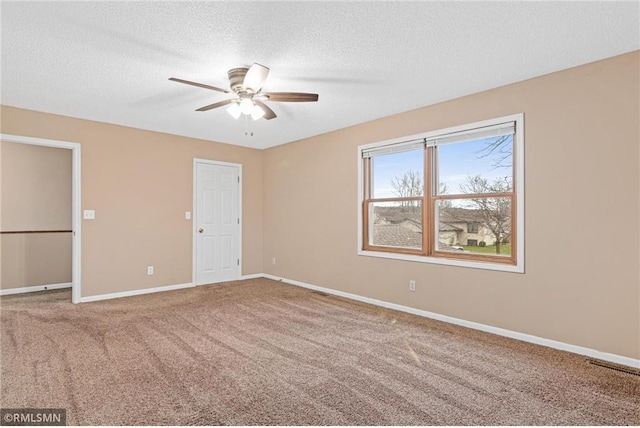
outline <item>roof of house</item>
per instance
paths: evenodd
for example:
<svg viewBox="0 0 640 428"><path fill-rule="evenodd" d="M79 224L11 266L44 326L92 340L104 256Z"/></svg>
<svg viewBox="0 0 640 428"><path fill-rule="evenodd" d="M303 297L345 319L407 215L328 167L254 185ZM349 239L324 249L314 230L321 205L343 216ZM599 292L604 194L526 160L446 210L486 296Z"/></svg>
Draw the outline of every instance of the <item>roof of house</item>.
<svg viewBox="0 0 640 428"><path fill-rule="evenodd" d="M373 229L373 243L378 246L387 246L407 248L422 248L422 233L412 230L409 228L400 224L378 224Z"/></svg>
<svg viewBox="0 0 640 428"><path fill-rule="evenodd" d="M422 214L418 207L375 207L374 212L378 219L385 222L397 224L408 220L415 222L420 223Z"/></svg>
<svg viewBox="0 0 640 428"><path fill-rule="evenodd" d="M439 218L440 222L455 223L479 223L484 221L484 219L482 211L477 209L471 209L452 207L450 208L441 208L439 214Z"/></svg>
<svg viewBox="0 0 640 428"><path fill-rule="evenodd" d="M444 222L439 222L439 228L438 228L440 232L453 232L464 231L464 229L460 228L448 223Z"/></svg>

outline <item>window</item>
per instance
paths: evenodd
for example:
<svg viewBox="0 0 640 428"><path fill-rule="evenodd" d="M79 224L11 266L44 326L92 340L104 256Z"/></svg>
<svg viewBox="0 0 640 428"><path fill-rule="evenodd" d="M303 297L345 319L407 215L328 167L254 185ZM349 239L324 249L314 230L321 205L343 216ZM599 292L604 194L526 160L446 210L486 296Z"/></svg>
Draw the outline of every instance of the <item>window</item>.
<svg viewBox="0 0 640 428"><path fill-rule="evenodd" d="M361 177L360 186L361 229L359 235L359 254L367 255L522 272L523 190L523 118L522 114L359 147Z"/></svg>

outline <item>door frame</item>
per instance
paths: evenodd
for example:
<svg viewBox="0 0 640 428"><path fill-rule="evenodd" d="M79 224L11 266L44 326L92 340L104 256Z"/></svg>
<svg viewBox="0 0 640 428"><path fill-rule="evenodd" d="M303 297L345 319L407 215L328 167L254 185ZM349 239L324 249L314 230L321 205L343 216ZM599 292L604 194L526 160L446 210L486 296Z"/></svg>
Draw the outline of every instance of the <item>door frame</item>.
<svg viewBox="0 0 640 428"><path fill-rule="evenodd" d="M197 164L204 164L220 166L234 167L238 169L239 184L238 191L238 216L240 220L238 237L239 265L238 280L242 277L243 256L242 237L243 220L242 205L242 189L243 185L242 164L197 158L193 158L193 197L192 220L192 284L197 287L197 198Z"/></svg>
<svg viewBox="0 0 640 428"><path fill-rule="evenodd" d="M72 255L72 302L76 304L81 302L81 259L82 255L81 246L81 157L81 147L80 143L8 134L1 133L0 140L5 142L68 149L72 150Z"/></svg>

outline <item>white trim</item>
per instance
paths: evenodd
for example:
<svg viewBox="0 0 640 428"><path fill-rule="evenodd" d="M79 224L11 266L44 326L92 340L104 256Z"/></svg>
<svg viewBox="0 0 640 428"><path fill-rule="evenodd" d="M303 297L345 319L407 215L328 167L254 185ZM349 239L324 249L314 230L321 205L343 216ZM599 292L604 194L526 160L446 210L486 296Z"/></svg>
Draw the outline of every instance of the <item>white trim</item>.
<svg viewBox="0 0 640 428"><path fill-rule="evenodd" d="M594 358L640 369L640 360L615 354L599 351L593 349L527 334L474 322L452 317L392 303L310 284L264 273L265 278L284 282L293 285L326 293L386 308L441 321L514 339Z"/></svg>
<svg viewBox="0 0 640 428"><path fill-rule="evenodd" d="M472 123L408 136L357 146L357 158L358 162L357 175L358 196L357 201L357 255L362 256L367 256L415 262L427 263L517 273L524 273L525 267L524 248L524 232L525 228L524 217L524 113L511 115ZM509 122L516 122L516 140L514 144L516 168L516 175L515 180L517 244L516 251L516 265L510 265L480 261L466 260L450 258L410 255L377 251L369 251L363 250L363 188L363 152L384 146L401 143L405 141L420 139L431 139L445 134L460 133L471 129L487 127L503 124Z"/></svg>
<svg viewBox="0 0 640 428"><path fill-rule="evenodd" d="M72 245L72 302L78 304L81 300L81 260L82 256L81 243L81 227L82 223L81 208L81 145L78 143L63 141L4 134L0 134L0 140L12 143L26 144L68 149L72 149L72 228L73 232Z"/></svg>
<svg viewBox="0 0 640 428"><path fill-rule="evenodd" d="M195 287L193 283L185 283L183 284L171 285L144 289L140 289L128 291L104 294L97 295L85 297L81 297L81 302L84 303L127 297L154 293Z"/></svg>
<svg viewBox="0 0 640 428"><path fill-rule="evenodd" d="M359 250L357 255L415 262L471 268L498 271L517 273L523 273L524 270L515 265L475 261L459 259L448 259L444 258L405 254L376 251Z"/></svg>
<svg viewBox="0 0 640 428"><path fill-rule="evenodd" d="M240 275L242 276L238 279L241 280L245 280L261 278L265 277L265 274L259 273L257 274L256 274Z"/></svg>
<svg viewBox="0 0 640 428"><path fill-rule="evenodd" d="M243 263L242 250L242 241L243 217L242 210L243 202L242 195L243 179L242 164L211 160L198 158L193 158L193 186L192 229L192 283L197 284L196 278L197 266L197 205L197 178L196 163L234 167L238 168L239 185L238 196L238 216L240 220L239 229L238 256L239 263L238 270L238 277L231 280L238 280L242 278L242 267Z"/></svg>
<svg viewBox="0 0 640 428"><path fill-rule="evenodd" d="M43 291L48 290L62 289L67 288L72 288L73 283L69 282L68 283L64 283L50 284L31 286L16 288L4 289L0 290L0 296L27 293Z"/></svg>
<svg viewBox="0 0 640 428"><path fill-rule="evenodd" d="M514 144L516 167L515 187L516 195L516 229L517 233L516 240L516 266L521 269L517 272L524 273L525 265L524 252L525 254L525 232L526 228L525 219L525 160L524 156L525 148L524 115L525 114L521 113L516 116L516 140Z"/></svg>

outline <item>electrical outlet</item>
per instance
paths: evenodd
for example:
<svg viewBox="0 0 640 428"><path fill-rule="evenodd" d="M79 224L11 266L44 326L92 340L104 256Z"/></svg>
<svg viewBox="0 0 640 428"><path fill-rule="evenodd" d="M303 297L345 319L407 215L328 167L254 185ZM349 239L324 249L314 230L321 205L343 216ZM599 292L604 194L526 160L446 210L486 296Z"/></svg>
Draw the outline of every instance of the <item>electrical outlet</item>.
<svg viewBox="0 0 640 428"><path fill-rule="evenodd" d="M147 275L153 275L154 273L154 267L152 266L148 266L147 269Z"/></svg>
<svg viewBox="0 0 640 428"><path fill-rule="evenodd" d="M276 259L274 256L272 259L272 265L276 265Z"/></svg>
<svg viewBox="0 0 640 428"><path fill-rule="evenodd" d="M410 280L409 283L409 290L413 292L417 291L416 290L416 281L414 280Z"/></svg>

